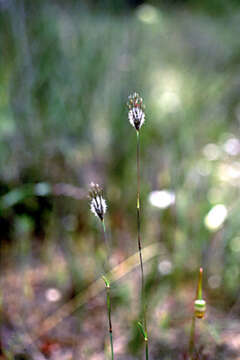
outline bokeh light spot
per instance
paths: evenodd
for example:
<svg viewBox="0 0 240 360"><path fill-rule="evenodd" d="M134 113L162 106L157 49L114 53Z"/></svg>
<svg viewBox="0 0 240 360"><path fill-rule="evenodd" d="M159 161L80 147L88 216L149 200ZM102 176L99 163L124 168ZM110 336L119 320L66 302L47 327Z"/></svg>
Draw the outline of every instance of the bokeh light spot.
<svg viewBox="0 0 240 360"><path fill-rule="evenodd" d="M171 273L172 271L172 263L168 260L164 260L159 263L158 268L159 272L163 275L167 275Z"/></svg>
<svg viewBox="0 0 240 360"><path fill-rule="evenodd" d="M158 22L158 14L157 9L153 6L149 5L145 4L147 5L142 5L138 7L137 12L138 19L147 24L153 24Z"/></svg>
<svg viewBox="0 0 240 360"><path fill-rule="evenodd" d="M228 212L226 206L222 204L217 204L209 211L204 220L204 223L206 227L210 230L215 231L219 229L222 225L227 217Z"/></svg>
<svg viewBox="0 0 240 360"><path fill-rule="evenodd" d="M62 296L59 290L55 288L49 288L48 290L47 288L45 295L46 299L50 302L56 302L60 300Z"/></svg>
<svg viewBox="0 0 240 360"><path fill-rule="evenodd" d="M175 195L173 192L166 190L162 190L160 191L154 191L150 193L149 197L149 201L151 204L152 205L159 208L164 209L175 203Z"/></svg>

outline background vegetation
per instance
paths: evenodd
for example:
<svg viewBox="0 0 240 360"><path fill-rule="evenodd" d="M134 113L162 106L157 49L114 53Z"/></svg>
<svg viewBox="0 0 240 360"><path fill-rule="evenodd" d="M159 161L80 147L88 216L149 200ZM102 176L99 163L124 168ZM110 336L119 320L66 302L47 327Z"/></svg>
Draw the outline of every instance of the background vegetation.
<svg viewBox="0 0 240 360"><path fill-rule="evenodd" d="M211 358L237 359L240 348L239 330L240 222L239 182L240 174L240 147L239 132L240 110L240 55L239 30L240 10L238 1L173 1L169 2L109 1L28 1L0 0L0 7L0 195L1 287L1 340L2 358L14 356L91 359L103 359L107 342L106 329L104 283L92 297L90 286L101 274L105 250L98 223L89 210L87 194L90 181L102 184L108 204L107 223L112 268L137 252L135 203L136 195L136 136L127 119L126 99L131 91L139 91L146 105L146 121L141 132L143 230L143 245L147 247L153 244L146 267L150 323L150 348L152 359L174 359L184 355L187 344L197 272L200 265L204 267L204 294L208 304L208 314L204 323L199 324L199 344L204 344L204 352ZM114 300L113 319L117 359L134 359L140 357L142 342L136 328L138 305L138 275L128 263L120 280L114 283ZM44 321L65 303L70 304L68 312L53 320L53 325L48 327ZM27 336L32 336L35 341L27 342Z"/></svg>

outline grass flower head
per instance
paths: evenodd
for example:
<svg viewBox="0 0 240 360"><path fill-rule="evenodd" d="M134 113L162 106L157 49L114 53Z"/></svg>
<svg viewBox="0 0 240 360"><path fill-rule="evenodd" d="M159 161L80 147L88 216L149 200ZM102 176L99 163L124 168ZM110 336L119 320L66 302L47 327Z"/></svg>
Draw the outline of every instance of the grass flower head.
<svg viewBox="0 0 240 360"><path fill-rule="evenodd" d="M129 109L128 116L129 121L132 126L135 127L136 131L139 131L145 120L145 116L144 109L143 100L139 95L139 94L135 92L129 96L127 105Z"/></svg>
<svg viewBox="0 0 240 360"><path fill-rule="evenodd" d="M90 208L92 212L95 216L99 217L100 220L103 221L104 215L106 213L107 207L105 199L103 197L103 191L101 187L99 185L92 182L91 185L90 183L91 188L89 192L90 204Z"/></svg>

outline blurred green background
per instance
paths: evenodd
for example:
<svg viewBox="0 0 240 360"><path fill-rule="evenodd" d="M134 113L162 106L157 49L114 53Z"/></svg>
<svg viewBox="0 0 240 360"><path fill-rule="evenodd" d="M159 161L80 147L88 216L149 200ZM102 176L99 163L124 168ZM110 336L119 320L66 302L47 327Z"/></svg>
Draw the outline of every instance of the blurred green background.
<svg viewBox="0 0 240 360"><path fill-rule="evenodd" d="M240 252L240 207L239 196L240 174L240 46L239 37L240 1L193 0L177 1L94 1L0 0L0 219L2 308L3 318L2 354L10 349L15 354L21 341L17 337L18 330L13 326L18 320L9 320L14 301L3 293L21 294L15 313L25 308L27 314L38 305L39 317L27 325L32 329L56 308L47 307L52 301L56 307L75 296L101 275L103 259L107 257L98 220L90 213L87 195L90 181L97 182L103 186L108 208L106 219L112 267L137 251L136 232L136 135L127 118L126 98L132 91L138 91L146 104L146 121L141 130L141 170L143 247L158 243L159 249L145 266L152 333L152 357L168 359L169 353L180 354L186 343L198 268L204 266L204 290L209 306L209 322L215 326L211 333L217 344L224 331L221 321L227 323L230 314L238 325L239 306ZM135 359L133 354L140 354L141 338L136 335L135 324L138 315L125 314L130 307L135 307L138 289L132 289L131 281L138 279L138 273L130 273L130 269L122 280L114 284L115 309L119 346L119 359ZM104 327L104 294L92 308L86 300L84 309L74 314L66 336L88 337L92 330L81 325L89 319L91 311L100 313L99 328L92 341ZM84 342L77 351L84 352L83 359L103 359L103 343L93 351ZM62 300L52 300L44 296L49 289L55 289ZM185 340L179 341L178 335L184 328ZM10 327L14 346L7 341ZM175 339L167 338L167 334L175 333ZM88 321L94 324L95 317Z"/></svg>

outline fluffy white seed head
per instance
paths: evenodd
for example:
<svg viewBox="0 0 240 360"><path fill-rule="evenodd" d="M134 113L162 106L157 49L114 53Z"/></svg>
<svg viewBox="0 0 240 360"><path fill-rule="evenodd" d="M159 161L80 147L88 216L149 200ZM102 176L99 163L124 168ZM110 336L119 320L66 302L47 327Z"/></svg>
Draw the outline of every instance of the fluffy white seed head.
<svg viewBox="0 0 240 360"><path fill-rule="evenodd" d="M98 184L91 183L90 186L91 186L91 190L89 191L90 205L90 209L94 215L100 218L100 220L103 220L105 214L107 209L107 205L105 199L103 198L103 194L102 190L99 186Z"/></svg>
<svg viewBox="0 0 240 360"><path fill-rule="evenodd" d="M93 214L101 219L103 219L104 214L106 213L107 207L105 199L104 200L102 196L97 196L97 197L92 199L90 204L90 208Z"/></svg>
<svg viewBox="0 0 240 360"><path fill-rule="evenodd" d="M129 109L128 116L129 121L132 126L138 131L139 131L145 120L145 116L144 109L143 100L139 95L139 94L135 92L128 97L128 102L127 104Z"/></svg>
<svg viewBox="0 0 240 360"><path fill-rule="evenodd" d="M142 109L138 107L133 107L128 113L128 118L131 125L138 130L140 129L143 124L145 120L145 115Z"/></svg>

